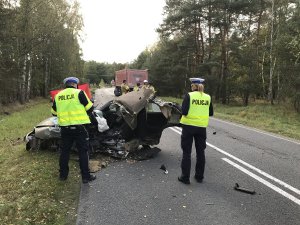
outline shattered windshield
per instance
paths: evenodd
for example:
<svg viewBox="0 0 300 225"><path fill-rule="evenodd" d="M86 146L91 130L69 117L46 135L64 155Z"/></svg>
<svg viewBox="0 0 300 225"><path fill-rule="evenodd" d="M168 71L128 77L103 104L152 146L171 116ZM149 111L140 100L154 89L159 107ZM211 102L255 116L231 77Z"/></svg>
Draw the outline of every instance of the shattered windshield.
<svg viewBox="0 0 300 225"><path fill-rule="evenodd" d="M160 107L156 104L152 103L148 103L146 107L146 111L148 112L152 112L161 113L161 111Z"/></svg>

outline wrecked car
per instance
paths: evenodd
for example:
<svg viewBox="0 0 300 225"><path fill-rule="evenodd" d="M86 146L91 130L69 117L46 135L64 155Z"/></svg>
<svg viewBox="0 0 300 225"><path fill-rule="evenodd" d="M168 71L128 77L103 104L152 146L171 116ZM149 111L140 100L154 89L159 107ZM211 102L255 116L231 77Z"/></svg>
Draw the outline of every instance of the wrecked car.
<svg viewBox="0 0 300 225"><path fill-rule="evenodd" d="M159 144L162 133L165 128L172 126L179 126L179 122L181 117L181 108L178 104L171 102L166 102L156 97L152 91L153 90L143 89L137 92L131 92L116 98L108 102L100 107L96 107L91 116L91 123L88 128L90 139L90 153L107 153L113 157L122 158L126 158L129 153L137 151L141 149L151 149L151 146ZM26 146L26 150L53 149L59 150L60 143L60 129L56 117L51 117L41 122L30 132L25 136Z"/></svg>

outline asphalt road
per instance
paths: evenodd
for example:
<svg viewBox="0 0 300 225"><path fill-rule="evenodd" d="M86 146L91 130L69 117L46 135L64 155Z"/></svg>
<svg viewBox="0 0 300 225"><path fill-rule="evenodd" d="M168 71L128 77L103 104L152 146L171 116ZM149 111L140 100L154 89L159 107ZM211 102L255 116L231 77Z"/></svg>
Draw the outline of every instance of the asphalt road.
<svg viewBox="0 0 300 225"><path fill-rule="evenodd" d="M108 224L175 224L258 225L278 224L293 225L300 224L300 142L288 139L243 126L211 118L210 124L207 130L208 135L206 153L206 166L204 182L200 184L191 179L191 185L185 185L177 181L180 170L181 151L180 146L180 128L169 128L165 130L158 146L162 151L154 159L132 163L125 161L118 161L97 173L97 180L87 185L82 185L77 221L77 225L99 224L103 225ZM256 194L252 195L233 190L236 183L251 190L255 190ZM166 167L169 173L165 174L160 168L163 163ZM193 168L195 164L195 154L192 163Z"/></svg>

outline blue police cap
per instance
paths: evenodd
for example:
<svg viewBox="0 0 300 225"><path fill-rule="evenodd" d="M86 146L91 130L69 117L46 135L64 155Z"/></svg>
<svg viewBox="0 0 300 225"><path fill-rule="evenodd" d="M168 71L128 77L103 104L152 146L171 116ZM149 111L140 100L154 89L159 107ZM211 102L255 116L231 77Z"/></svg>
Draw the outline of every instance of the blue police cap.
<svg viewBox="0 0 300 225"><path fill-rule="evenodd" d="M79 83L79 79L75 77L68 77L64 79L63 82L64 84L69 83L74 83L78 84Z"/></svg>
<svg viewBox="0 0 300 225"><path fill-rule="evenodd" d="M198 84L200 84L204 82L206 80L202 78L190 78L191 83Z"/></svg>

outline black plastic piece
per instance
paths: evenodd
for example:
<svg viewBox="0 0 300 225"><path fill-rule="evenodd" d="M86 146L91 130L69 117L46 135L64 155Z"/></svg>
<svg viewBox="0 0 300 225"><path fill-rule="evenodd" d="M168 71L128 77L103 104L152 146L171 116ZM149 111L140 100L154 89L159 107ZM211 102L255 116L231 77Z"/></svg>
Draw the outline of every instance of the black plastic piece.
<svg viewBox="0 0 300 225"><path fill-rule="evenodd" d="M242 187L240 187L238 183L236 183L234 189L238 191L253 195L256 193L254 190L252 190Z"/></svg>

